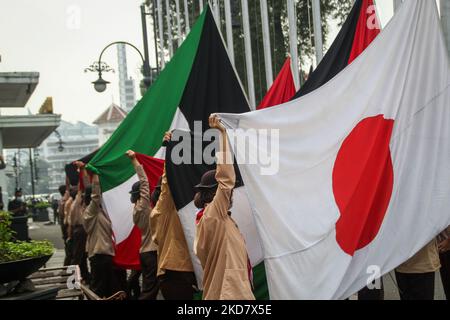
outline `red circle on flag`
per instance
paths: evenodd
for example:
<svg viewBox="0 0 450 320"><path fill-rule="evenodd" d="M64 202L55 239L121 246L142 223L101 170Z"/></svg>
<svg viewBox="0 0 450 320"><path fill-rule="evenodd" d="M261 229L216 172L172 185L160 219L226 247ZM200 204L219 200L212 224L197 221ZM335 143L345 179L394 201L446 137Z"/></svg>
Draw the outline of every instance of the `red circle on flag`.
<svg viewBox="0 0 450 320"><path fill-rule="evenodd" d="M389 144L391 139L394 124L394 120L386 120L382 115L363 119L345 139L338 153L334 166L332 179L334 196L341 215L336 225L336 240L343 251L352 256L357 251L369 245L376 237L380 229L389 205L393 189L394 177L393 166Z"/></svg>

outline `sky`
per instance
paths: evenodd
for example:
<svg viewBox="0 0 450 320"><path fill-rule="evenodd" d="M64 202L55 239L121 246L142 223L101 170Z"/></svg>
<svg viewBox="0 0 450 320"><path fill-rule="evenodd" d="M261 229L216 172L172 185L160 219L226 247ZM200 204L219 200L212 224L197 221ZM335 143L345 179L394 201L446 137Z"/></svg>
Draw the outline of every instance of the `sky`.
<svg viewBox="0 0 450 320"><path fill-rule="evenodd" d="M84 69L97 60L102 49L108 44L114 41L126 41L134 44L143 52L140 6L141 0L0 0L0 72L25 71L36 71L40 73L39 83L25 109L2 109L0 114L25 114L30 110L32 114L36 114L47 96L53 96L54 112L62 115L63 119L70 122L83 121L91 124L112 102L121 103L118 88L118 74L105 74L104 78L111 82L106 92L100 94L95 91L91 82L97 79L97 73L85 73ZM140 69L141 60L135 51L127 49L128 67L129 76L140 79ZM383 27L393 15L393 0L377 0L377 7ZM105 54L103 60L117 71L117 55L115 47L111 47ZM149 24L150 63L155 66L154 44L152 28ZM331 39L336 35L338 30L333 30ZM138 99L140 94L137 89Z"/></svg>

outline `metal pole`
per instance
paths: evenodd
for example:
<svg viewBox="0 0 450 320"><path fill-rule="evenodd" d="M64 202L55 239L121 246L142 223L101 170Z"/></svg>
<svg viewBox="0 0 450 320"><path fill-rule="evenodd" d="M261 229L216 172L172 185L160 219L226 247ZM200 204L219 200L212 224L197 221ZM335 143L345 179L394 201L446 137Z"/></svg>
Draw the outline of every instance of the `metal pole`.
<svg viewBox="0 0 450 320"><path fill-rule="evenodd" d="M203 0L199 0L200 14L203 12Z"/></svg>
<svg viewBox="0 0 450 320"><path fill-rule="evenodd" d="M447 0L441 0L440 3L441 21L444 35L449 53L450 55L450 2Z"/></svg>
<svg viewBox="0 0 450 320"><path fill-rule="evenodd" d="M157 31L157 27L156 8L156 0L153 0L153 9L152 13L153 25L154 41L155 53L155 58L158 75L160 72L160 62L158 59L159 54L158 50Z"/></svg>
<svg viewBox="0 0 450 320"><path fill-rule="evenodd" d="M296 0L287 0L287 7L289 26L289 40L290 44L291 64L294 80L297 91L300 87L299 69L298 52L298 37L297 32L296 9Z"/></svg>
<svg viewBox="0 0 450 320"><path fill-rule="evenodd" d="M144 57L144 63L143 68L144 82L147 88L148 88L152 79L151 78L151 68L149 62L149 57L148 36L147 30L146 11L145 6L143 3L141 6L141 11L142 29L143 35Z"/></svg>
<svg viewBox="0 0 450 320"><path fill-rule="evenodd" d="M186 37L189 34L190 30L190 24L189 13L189 9L187 0L184 0L185 19L185 29Z"/></svg>
<svg viewBox="0 0 450 320"><path fill-rule="evenodd" d="M218 25L220 31L221 27L221 20L220 9L220 5L219 0L214 0L214 9L216 21Z"/></svg>
<svg viewBox="0 0 450 320"><path fill-rule="evenodd" d="M225 10L226 25L227 41L228 51L231 62L233 66L235 64L234 47L233 35L232 24L231 11L231 7L230 0L224 0Z"/></svg>
<svg viewBox="0 0 450 320"><path fill-rule="evenodd" d="M262 21L262 26L263 42L264 48L265 68L266 76L267 90L272 86L273 80L272 59L271 50L270 37L269 24L267 4L267 0L260 0L261 15Z"/></svg>
<svg viewBox="0 0 450 320"><path fill-rule="evenodd" d="M177 34L178 40L177 38L178 46L178 47L181 46L182 40L181 23L181 18L180 9L179 0L177 0L175 1L176 7L177 25Z"/></svg>
<svg viewBox="0 0 450 320"><path fill-rule="evenodd" d="M167 31L168 37L169 55L171 59L173 55L173 41L172 34L171 17L171 13L169 1L171 0L165 0L166 8L166 13Z"/></svg>
<svg viewBox="0 0 450 320"><path fill-rule="evenodd" d="M158 25L159 37L160 55L161 69L164 69L165 65L164 48L164 37L163 24L162 5L162 0L157 0L157 3L158 7L157 6L158 14Z"/></svg>
<svg viewBox="0 0 450 320"><path fill-rule="evenodd" d="M317 65L320 63L323 58L323 45L322 32L321 17L320 0L312 0L313 21L314 29L315 46L316 50L316 55Z"/></svg>
<svg viewBox="0 0 450 320"><path fill-rule="evenodd" d="M251 109L255 110L256 106L254 76L251 40L250 26L249 19L248 4L247 0L241 0L242 8L242 14L244 34L245 51L248 85L250 104Z"/></svg>
<svg viewBox="0 0 450 320"><path fill-rule="evenodd" d="M33 200L35 197L35 184L34 180L33 165L32 153L32 149L30 147L29 152L29 159L30 173L31 179L32 195Z"/></svg>

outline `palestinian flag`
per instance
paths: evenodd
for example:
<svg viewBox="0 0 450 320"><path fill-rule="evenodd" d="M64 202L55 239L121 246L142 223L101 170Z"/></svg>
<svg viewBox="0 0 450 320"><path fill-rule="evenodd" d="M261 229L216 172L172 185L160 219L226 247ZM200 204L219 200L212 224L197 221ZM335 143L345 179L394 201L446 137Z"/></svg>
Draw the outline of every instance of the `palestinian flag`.
<svg viewBox="0 0 450 320"><path fill-rule="evenodd" d="M289 101L294 96L296 91L291 65L291 59L292 58L288 57L275 81L260 104L256 109L259 110L279 105Z"/></svg>
<svg viewBox="0 0 450 320"><path fill-rule="evenodd" d="M317 89L329 81L333 78L356 59L372 42L379 35L381 26L377 17L375 4L373 0L356 0L354 6L351 11L342 28L321 62L293 98L294 100L311 92Z"/></svg>
<svg viewBox="0 0 450 320"><path fill-rule="evenodd" d="M225 112L230 113L240 113L249 111L248 103L242 91L240 83L230 62L222 40L212 15L211 9L207 7L201 15L188 36L152 86L141 100L127 116L112 136L89 163L87 168L99 174L103 197L104 207L111 218L116 245L115 264L123 268L138 269L140 265L139 258L140 232L134 225L132 219L132 208L128 193L132 185L137 179L134 169L125 155L126 150L131 149L138 153L162 159L164 155L161 148L161 143L165 132L174 129L194 130L196 120L199 128L201 123L204 130L208 128L208 119L211 113Z"/></svg>

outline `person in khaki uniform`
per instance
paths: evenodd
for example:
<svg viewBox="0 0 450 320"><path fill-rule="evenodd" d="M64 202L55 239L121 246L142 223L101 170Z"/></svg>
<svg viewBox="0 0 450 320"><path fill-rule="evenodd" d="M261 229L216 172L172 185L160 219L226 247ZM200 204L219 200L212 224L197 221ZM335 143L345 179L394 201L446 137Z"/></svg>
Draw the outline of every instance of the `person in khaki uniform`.
<svg viewBox="0 0 450 320"><path fill-rule="evenodd" d="M89 283L90 276L88 271L87 264L86 242L87 236L86 232L84 229L82 215L86 207L85 202L85 191L83 185L88 186L89 182L82 162L74 162L78 169L82 174L84 183L79 182L78 191L74 201L73 202L69 214L68 223L69 221L70 236L72 240L72 252L70 265L79 265L82 278L85 283Z"/></svg>
<svg viewBox="0 0 450 320"><path fill-rule="evenodd" d="M217 155L218 160L216 172L208 172L202 178L201 184L195 187L199 190L195 197L195 205L202 210L197 217L197 226L194 250L200 261L204 271L203 286L204 291L203 300L254 300L250 278L251 272L249 265L248 255L244 239L230 213L233 190L235 186L236 178L231 154L225 129L216 115L211 115L209 122L211 127L220 130L220 151Z"/></svg>
<svg viewBox="0 0 450 320"><path fill-rule="evenodd" d="M446 230L441 233L438 237L439 244L438 247L440 255L440 261L442 266L440 271L442 283L444 288L445 295L447 300L450 300L450 225Z"/></svg>
<svg viewBox="0 0 450 320"><path fill-rule="evenodd" d="M115 280L113 274L113 256L115 255L113 243L113 235L111 222L101 205L101 194L99 178L97 175L93 175L92 186L92 192L90 196L91 201L87 206L83 213L82 220L83 225L87 234L87 248L91 269L91 275L90 288L99 296L103 298L111 296L114 292L113 284Z"/></svg>
<svg viewBox="0 0 450 320"><path fill-rule="evenodd" d="M161 180L161 189L158 201L151 213L151 223L154 241L158 246L158 278L162 294L166 300L192 300L195 292L196 280L193 267L185 237L175 204L170 191L165 170ZM171 139L171 134L167 133L164 138L165 143ZM157 188L154 193L159 192ZM151 198L155 198L153 194Z"/></svg>
<svg viewBox="0 0 450 320"><path fill-rule="evenodd" d="M70 187L69 192L69 196L67 200L65 201L64 206L64 220L63 218L64 229L66 230L65 253L66 253L64 262L64 266L68 266L71 262L72 258L72 244L70 223L69 219L70 215L70 211L75 198L77 193L77 191L76 187Z"/></svg>
<svg viewBox="0 0 450 320"><path fill-rule="evenodd" d="M149 183L145 172L141 164L137 161L135 152L128 150L127 155L130 159L134 167L139 179L139 181L134 184L130 192L131 196L131 201L134 205L133 214L133 220L135 225L140 229L142 236L140 251L140 258L142 273L142 291L139 300L156 300L159 289L157 277L157 252L158 246L153 242L152 237L150 219L151 210L150 191Z"/></svg>
<svg viewBox="0 0 450 320"><path fill-rule="evenodd" d="M439 256L437 240L434 239L414 256L396 269L396 277L400 293L401 300L434 300L435 290L435 273L441 268Z"/></svg>

